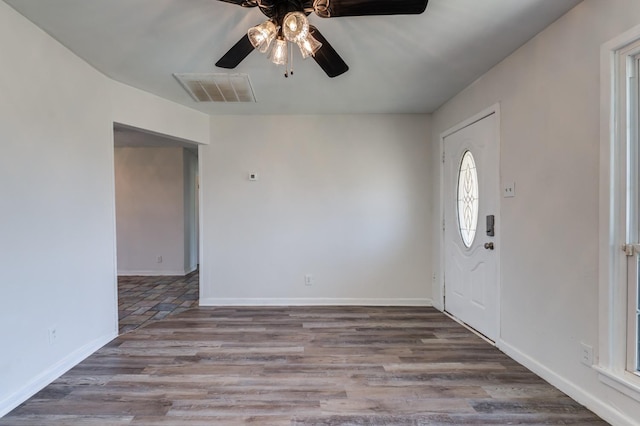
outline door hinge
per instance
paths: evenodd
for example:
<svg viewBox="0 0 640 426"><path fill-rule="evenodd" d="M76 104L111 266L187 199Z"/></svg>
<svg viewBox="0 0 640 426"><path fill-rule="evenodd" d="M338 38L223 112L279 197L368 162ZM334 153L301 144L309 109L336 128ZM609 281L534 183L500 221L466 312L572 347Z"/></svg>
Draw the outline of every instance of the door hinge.
<svg viewBox="0 0 640 426"><path fill-rule="evenodd" d="M640 244L623 244L621 248L625 255L630 257L635 255L636 254L640 253Z"/></svg>
<svg viewBox="0 0 640 426"><path fill-rule="evenodd" d="M445 221L443 218L442 223L442 230L445 231Z"/></svg>
<svg viewBox="0 0 640 426"><path fill-rule="evenodd" d="M443 150L442 155L442 163L445 163L445 153Z"/></svg>

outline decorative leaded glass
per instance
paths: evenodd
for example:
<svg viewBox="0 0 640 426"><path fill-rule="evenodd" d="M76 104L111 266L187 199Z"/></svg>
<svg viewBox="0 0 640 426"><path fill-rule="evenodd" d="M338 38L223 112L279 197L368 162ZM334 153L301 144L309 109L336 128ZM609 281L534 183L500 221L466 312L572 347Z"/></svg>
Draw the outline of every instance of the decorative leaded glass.
<svg viewBox="0 0 640 426"><path fill-rule="evenodd" d="M478 219L478 206L479 202L478 193L478 179L475 161L470 151L466 151L462 158L458 175L457 204L457 212L459 229L464 245L468 248L470 248L475 238Z"/></svg>

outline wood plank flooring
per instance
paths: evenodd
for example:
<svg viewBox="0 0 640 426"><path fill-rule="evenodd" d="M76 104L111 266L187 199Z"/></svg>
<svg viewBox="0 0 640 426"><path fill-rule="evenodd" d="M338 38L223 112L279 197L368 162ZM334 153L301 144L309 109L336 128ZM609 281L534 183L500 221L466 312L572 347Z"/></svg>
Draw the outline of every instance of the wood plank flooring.
<svg viewBox="0 0 640 426"><path fill-rule="evenodd" d="M0 425L230 425L237 424L284 425L446 425L553 424L606 425L604 421L440 312L430 308L384 307L222 307L218 308L195 308L120 336L0 420Z"/></svg>

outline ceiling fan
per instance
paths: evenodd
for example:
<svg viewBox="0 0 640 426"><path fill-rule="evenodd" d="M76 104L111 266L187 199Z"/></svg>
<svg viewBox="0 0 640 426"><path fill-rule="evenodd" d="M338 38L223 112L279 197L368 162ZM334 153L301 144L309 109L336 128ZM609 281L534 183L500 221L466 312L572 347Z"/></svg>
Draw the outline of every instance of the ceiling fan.
<svg viewBox="0 0 640 426"><path fill-rule="evenodd" d="M288 64L291 52L287 48L288 43L297 43L304 59L310 55L329 77L336 77L348 71L348 66L315 26L309 24L306 17L312 12L323 18L329 18L354 16L411 14L420 14L426 10L428 0L218 0L248 8L257 7L269 19L258 26L249 29L248 33L237 42L215 65L222 68L232 69L237 66L255 49L265 53L269 50L269 58L276 64ZM293 71L286 71L285 76L291 75Z"/></svg>

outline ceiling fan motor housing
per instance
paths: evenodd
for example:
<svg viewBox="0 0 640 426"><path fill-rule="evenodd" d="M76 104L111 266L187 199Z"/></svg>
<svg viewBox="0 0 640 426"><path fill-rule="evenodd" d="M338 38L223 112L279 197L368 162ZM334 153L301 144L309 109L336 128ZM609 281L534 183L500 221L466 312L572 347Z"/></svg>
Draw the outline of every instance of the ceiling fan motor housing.
<svg viewBox="0 0 640 426"><path fill-rule="evenodd" d="M308 15L313 8L313 1L291 0L259 0L258 5L262 13L269 18L279 23L280 23L289 12L302 12Z"/></svg>

